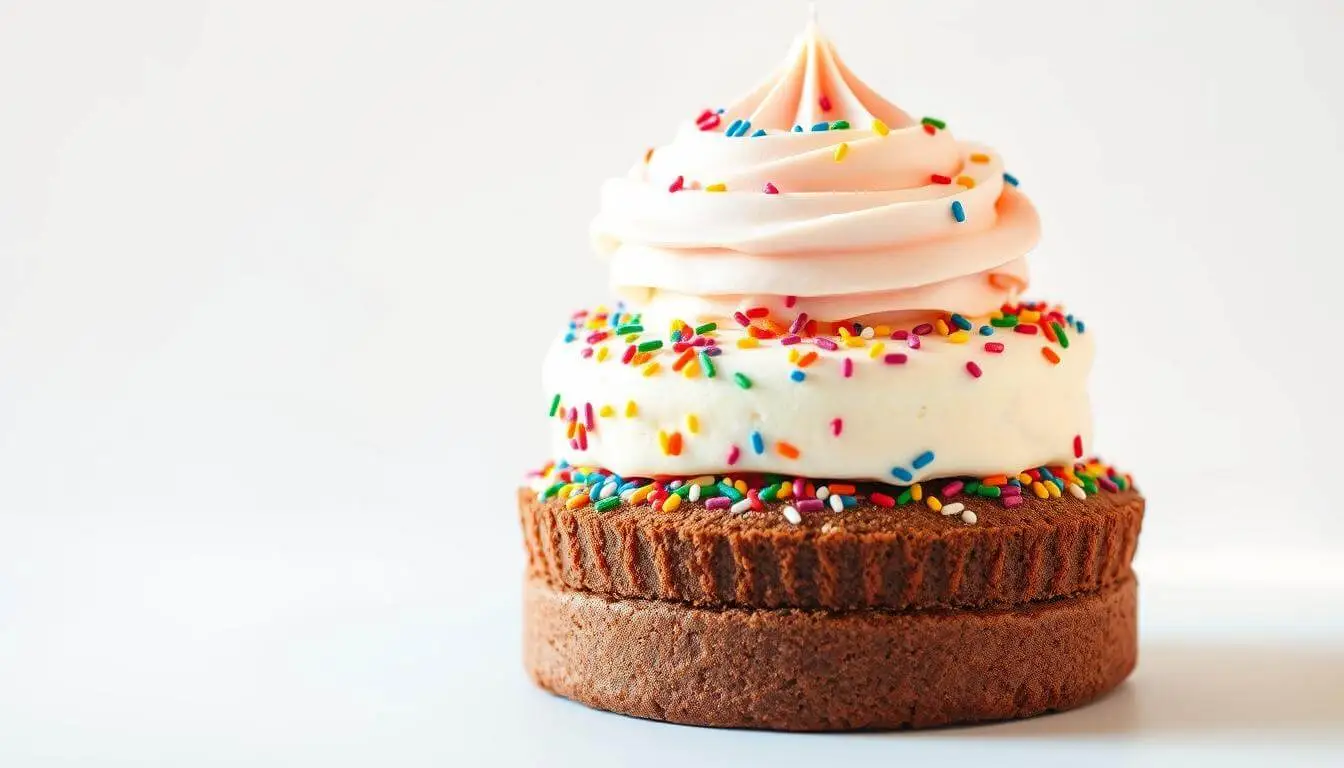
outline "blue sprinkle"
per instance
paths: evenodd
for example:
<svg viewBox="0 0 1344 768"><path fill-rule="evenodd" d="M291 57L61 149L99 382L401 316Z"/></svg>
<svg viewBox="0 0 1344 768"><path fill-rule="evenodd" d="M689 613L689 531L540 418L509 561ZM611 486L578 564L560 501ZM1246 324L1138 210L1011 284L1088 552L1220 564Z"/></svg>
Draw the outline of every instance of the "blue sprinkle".
<svg viewBox="0 0 1344 768"><path fill-rule="evenodd" d="M1007 484L1019 487L1022 485L1020 480L1016 478L1012 478L1007 481Z"/></svg>
<svg viewBox="0 0 1344 768"><path fill-rule="evenodd" d="M1004 180L1009 184L1015 187L1019 185L1019 182L1017 178L1011 174L1005 172L1003 175Z"/></svg>
<svg viewBox="0 0 1344 768"><path fill-rule="evenodd" d="M913 479L913 475L907 470L899 466L891 468L891 473L895 478L904 482L909 482Z"/></svg>
<svg viewBox="0 0 1344 768"><path fill-rule="evenodd" d="M618 495L622 494L629 490L640 486L640 481L628 481L618 487L617 494Z"/></svg>
<svg viewBox="0 0 1344 768"><path fill-rule="evenodd" d="M1063 479L1056 477L1049 479L1049 482L1053 483L1061 492L1065 490Z"/></svg>
<svg viewBox="0 0 1344 768"><path fill-rule="evenodd" d="M795 370L790 373L790 377L793 381L798 382L803 382L806 376L804 372L800 370Z"/></svg>
<svg viewBox="0 0 1344 768"><path fill-rule="evenodd" d="M1070 313L1066 315L1066 320L1067 324L1072 325L1075 323L1075 319L1074 315Z"/></svg>
<svg viewBox="0 0 1344 768"><path fill-rule="evenodd" d="M815 124L811 127L811 131L817 132L822 131L827 131L829 128L829 122L820 122Z"/></svg>
<svg viewBox="0 0 1344 768"><path fill-rule="evenodd" d="M914 459L912 463L915 469L921 469L926 466L934 460L935 456L933 452L926 450Z"/></svg>
<svg viewBox="0 0 1344 768"><path fill-rule="evenodd" d="M842 495L840 496L843 508L849 508L854 506L858 503L856 497L847 495Z"/></svg>
<svg viewBox="0 0 1344 768"><path fill-rule="evenodd" d="M716 110L716 114L722 114L725 110L725 108L719 108Z"/></svg>
<svg viewBox="0 0 1344 768"><path fill-rule="evenodd" d="M801 125L797 124L795 124L792 128L792 132L802 132L803 130Z"/></svg>
<svg viewBox="0 0 1344 768"><path fill-rule="evenodd" d="M1054 480L1054 475L1048 469L1044 467L1040 467L1039 471L1043 479Z"/></svg>
<svg viewBox="0 0 1344 768"><path fill-rule="evenodd" d="M603 483L592 484L588 497L592 501L597 501L604 485Z"/></svg>
<svg viewBox="0 0 1344 768"><path fill-rule="evenodd" d="M985 336L992 336L994 333L994 328L989 325L982 325L979 330L980 335Z"/></svg>
<svg viewBox="0 0 1344 768"><path fill-rule="evenodd" d="M568 333L564 338L564 343L572 343L576 338L573 333Z"/></svg>
<svg viewBox="0 0 1344 768"><path fill-rule="evenodd" d="M951 205L951 210L954 217L957 222L964 222L966 219L965 209L960 201L953 201Z"/></svg>
<svg viewBox="0 0 1344 768"><path fill-rule="evenodd" d="M1085 333L1085 326L1082 320L1078 320L1076 325L1078 333L1081 334Z"/></svg>
<svg viewBox="0 0 1344 768"><path fill-rule="evenodd" d="M739 127L735 135L739 137L745 136L751 125L750 121L743 121Z"/></svg>
<svg viewBox="0 0 1344 768"><path fill-rule="evenodd" d="M600 484L605 479L604 475L595 472L588 475L585 481L588 485Z"/></svg>
<svg viewBox="0 0 1344 768"><path fill-rule="evenodd" d="M681 333L680 328L670 334L670 340L675 343L681 341Z"/></svg>
<svg viewBox="0 0 1344 768"><path fill-rule="evenodd" d="M767 135L765 129L759 129L754 133L752 134L752 138L758 137Z"/></svg>
<svg viewBox="0 0 1344 768"><path fill-rule="evenodd" d="M959 329L969 331L974 326L971 322L959 314L954 313L950 316L952 321Z"/></svg>
<svg viewBox="0 0 1344 768"><path fill-rule="evenodd" d="M562 469L567 468L571 465L566 460L562 459L556 465L557 469Z"/></svg>
<svg viewBox="0 0 1344 768"><path fill-rule="evenodd" d="M752 431L751 436L752 446L755 453L759 455L764 454L764 441L762 436L759 431Z"/></svg>
<svg viewBox="0 0 1344 768"><path fill-rule="evenodd" d="M738 129L743 122L739 119L733 120L733 122L725 132L725 137L731 137L735 136Z"/></svg>

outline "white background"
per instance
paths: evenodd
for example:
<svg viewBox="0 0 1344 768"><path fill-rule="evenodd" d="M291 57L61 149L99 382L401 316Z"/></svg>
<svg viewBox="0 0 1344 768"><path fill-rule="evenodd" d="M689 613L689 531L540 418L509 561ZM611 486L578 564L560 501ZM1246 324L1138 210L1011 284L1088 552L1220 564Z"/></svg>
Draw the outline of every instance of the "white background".
<svg viewBox="0 0 1344 768"><path fill-rule="evenodd" d="M1100 453L1135 473L1150 502L1138 566L1144 581L1144 660L1134 681L1093 709L1024 723L889 737L806 737L681 729L590 712L531 690L516 659L521 551L511 493L520 473L545 459L538 367L545 344L570 310L605 297L604 275L586 247L598 186L703 107L726 102L770 71L804 23L804 2L680 0L673 2L0 3L0 765L442 764L696 761L959 758L1173 761L1220 748L1223 760L1317 760L1344 744L1344 567L1336 299L1341 281L1340 178L1344 176L1344 3L1300 2L821 2L821 22L857 74L912 113L942 116L959 135L998 147L1044 216L1045 239L1033 258L1034 294L1068 301L1100 342L1092 383Z"/></svg>

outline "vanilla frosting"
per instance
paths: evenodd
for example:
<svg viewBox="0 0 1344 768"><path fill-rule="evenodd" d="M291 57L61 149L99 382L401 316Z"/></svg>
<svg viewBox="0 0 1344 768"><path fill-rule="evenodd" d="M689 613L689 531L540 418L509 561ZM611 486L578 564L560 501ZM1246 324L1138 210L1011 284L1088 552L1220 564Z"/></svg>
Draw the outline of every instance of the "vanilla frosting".
<svg viewBox="0 0 1344 768"><path fill-rule="evenodd" d="M552 433L556 458L625 475L685 475L739 470L900 482L940 476L990 474L1073 460L1090 441L1090 416L1085 384L1092 357L1091 340L1059 310L1016 302L1029 283L1025 255L1039 239L1039 218L994 149L956 140L939 119L916 120L860 82L812 22L773 75L723 111L707 110L620 178L606 182L591 230L596 251L609 260L612 285L627 304L610 328L587 319L557 342L546 361L545 384L561 406ZM1042 317L1039 336L994 325L1009 310ZM690 326L718 325L697 335L690 348ZM1059 344L1050 322L1075 338ZM656 346L669 327L679 329L666 346Z"/></svg>

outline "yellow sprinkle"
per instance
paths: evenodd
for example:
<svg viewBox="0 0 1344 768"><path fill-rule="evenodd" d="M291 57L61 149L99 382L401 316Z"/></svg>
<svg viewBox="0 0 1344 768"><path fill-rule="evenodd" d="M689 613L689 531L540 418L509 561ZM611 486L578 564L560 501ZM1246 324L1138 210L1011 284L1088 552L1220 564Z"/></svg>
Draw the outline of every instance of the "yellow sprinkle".
<svg viewBox="0 0 1344 768"><path fill-rule="evenodd" d="M669 445L670 439L667 433L663 430L659 430L658 435L659 444L663 455L669 455Z"/></svg>
<svg viewBox="0 0 1344 768"><path fill-rule="evenodd" d="M1033 481L1030 475L1026 473L1019 473L1017 478L1021 483L1025 484L1029 484Z"/></svg>
<svg viewBox="0 0 1344 768"><path fill-rule="evenodd" d="M745 480L739 479L735 481L734 486L739 492L744 494L747 492L748 488Z"/></svg>
<svg viewBox="0 0 1344 768"><path fill-rule="evenodd" d="M866 345L866 340L861 337L855 336L850 336L843 339L845 347L862 347Z"/></svg>
<svg viewBox="0 0 1344 768"><path fill-rule="evenodd" d="M609 352L609 348L604 345L597 350L596 356L596 360L600 362L604 361L607 357Z"/></svg>
<svg viewBox="0 0 1344 768"><path fill-rule="evenodd" d="M852 336L851 332L845 326L841 325L837 329L840 336L844 338L848 338Z"/></svg>
<svg viewBox="0 0 1344 768"><path fill-rule="evenodd" d="M600 416L609 418L615 415L615 410L613 406L609 405L604 405L600 408L599 413Z"/></svg>
<svg viewBox="0 0 1344 768"><path fill-rule="evenodd" d="M879 341L879 342L874 343L869 352L870 358L876 359L880 355L881 355L885 347L884 343Z"/></svg>
<svg viewBox="0 0 1344 768"><path fill-rule="evenodd" d="M1058 498L1062 495L1060 490L1055 483L1051 482L1052 483L1042 483L1052 498Z"/></svg>
<svg viewBox="0 0 1344 768"><path fill-rule="evenodd" d="M948 335L948 340L950 343L963 344L967 342L970 337L968 332L964 330L959 330Z"/></svg>
<svg viewBox="0 0 1344 768"><path fill-rule="evenodd" d="M1048 493L1040 481L1034 481L1031 486L1033 493L1039 498L1043 499L1048 497Z"/></svg>
<svg viewBox="0 0 1344 768"><path fill-rule="evenodd" d="M697 359L693 359L688 364L683 367L682 372L683 376L688 379L697 377L701 371L700 364Z"/></svg>
<svg viewBox="0 0 1344 768"><path fill-rule="evenodd" d="M699 421L697 415L693 413L686 415L687 430L693 434L699 433Z"/></svg>
<svg viewBox="0 0 1344 768"><path fill-rule="evenodd" d="M676 494L670 494L664 501L661 508L663 512L672 512L678 509L682 501L682 497Z"/></svg>
<svg viewBox="0 0 1344 768"><path fill-rule="evenodd" d="M876 336L890 336L892 329L887 325L879 325L875 327L874 332Z"/></svg>
<svg viewBox="0 0 1344 768"><path fill-rule="evenodd" d="M969 156L972 163L987 163L990 161L990 157L986 154L982 153L974 153Z"/></svg>
<svg viewBox="0 0 1344 768"><path fill-rule="evenodd" d="M737 347L745 349L748 348L755 348L759 346L759 343L757 339L753 337L745 337L738 339L736 343Z"/></svg>
<svg viewBox="0 0 1344 768"><path fill-rule="evenodd" d="M912 500L917 501L921 501L923 496L922 489L922 485L919 483L915 483L911 488Z"/></svg>
<svg viewBox="0 0 1344 768"><path fill-rule="evenodd" d="M624 338L625 342L629 343L633 343L638 340L639 334L637 333L629 333Z"/></svg>
<svg viewBox="0 0 1344 768"><path fill-rule="evenodd" d="M580 493L580 494L570 497L565 504L566 508L571 510L581 508L590 502L589 495Z"/></svg>
<svg viewBox="0 0 1344 768"><path fill-rule="evenodd" d="M847 143L842 142L835 148L834 155L834 160L838 162L842 161L847 154L849 147Z"/></svg>
<svg viewBox="0 0 1344 768"><path fill-rule="evenodd" d="M975 187L975 183L974 179L966 175L961 175L956 178L956 183L969 189L973 189Z"/></svg>
<svg viewBox="0 0 1344 768"><path fill-rule="evenodd" d="M929 495L925 500L928 507L935 512L940 512L942 508L942 505L938 498Z"/></svg>
<svg viewBox="0 0 1344 768"><path fill-rule="evenodd" d="M575 488L580 486L580 484L570 483L561 487L556 496L563 497L567 497L573 490Z"/></svg>
<svg viewBox="0 0 1344 768"><path fill-rule="evenodd" d="M1037 323L1040 319L1040 314L1038 311L1030 310L1024 310L1018 314L1019 323Z"/></svg>
<svg viewBox="0 0 1344 768"><path fill-rule="evenodd" d="M791 484L786 482L781 482L776 497L778 499L784 499L791 498L792 490Z"/></svg>
<svg viewBox="0 0 1344 768"><path fill-rule="evenodd" d="M569 422L566 433L566 437L570 439L574 438L577 432L578 422Z"/></svg>
<svg viewBox="0 0 1344 768"><path fill-rule="evenodd" d="M726 184L722 183L715 183L704 187L704 192L722 192L726 191Z"/></svg>
<svg viewBox="0 0 1344 768"><path fill-rule="evenodd" d="M628 400L624 411L626 418L632 418L637 415L638 411L637 404L632 400Z"/></svg>
<svg viewBox="0 0 1344 768"><path fill-rule="evenodd" d="M1003 312L996 310L989 315L990 319L1002 319L1004 316Z"/></svg>
<svg viewBox="0 0 1344 768"><path fill-rule="evenodd" d="M796 363L799 357L799 353L796 347L791 347L789 352L788 357L790 363Z"/></svg>
<svg viewBox="0 0 1344 768"><path fill-rule="evenodd" d="M654 361L645 366L643 370L643 376L650 377L658 373L661 367L658 362Z"/></svg>
<svg viewBox="0 0 1344 768"><path fill-rule="evenodd" d="M936 320L935 326L939 334L943 336L948 336L950 331L949 327L943 319L940 318Z"/></svg>
<svg viewBox="0 0 1344 768"><path fill-rule="evenodd" d="M881 119L874 118L872 122L872 128L873 132L881 136L885 136L888 135L890 129Z"/></svg>
<svg viewBox="0 0 1344 768"><path fill-rule="evenodd" d="M645 500L648 496L652 494L656 487L656 483L649 483L649 484L634 491L629 498L630 504L638 504Z"/></svg>

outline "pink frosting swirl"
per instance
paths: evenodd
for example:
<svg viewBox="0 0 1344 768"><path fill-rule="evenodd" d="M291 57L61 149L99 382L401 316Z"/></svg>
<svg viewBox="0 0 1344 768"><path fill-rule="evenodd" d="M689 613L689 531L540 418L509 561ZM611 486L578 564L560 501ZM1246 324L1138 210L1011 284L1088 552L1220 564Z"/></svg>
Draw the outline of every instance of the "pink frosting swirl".
<svg viewBox="0 0 1344 768"><path fill-rule="evenodd" d="M792 295L813 318L832 320L932 309L984 315L1026 287L1025 255L1038 240L1039 222L1031 203L1005 180L1002 159L989 148L956 141L950 132L918 123L856 79L813 23L798 40L777 73L714 119L684 126L671 144L657 149L624 178L610 180L603 186L601 210L592 227L597 250L611 259L612 281L619 292L651 309L674 303L719 317L744 304L758 305ZM826 121L827 130L811 130Z"/></svg>

